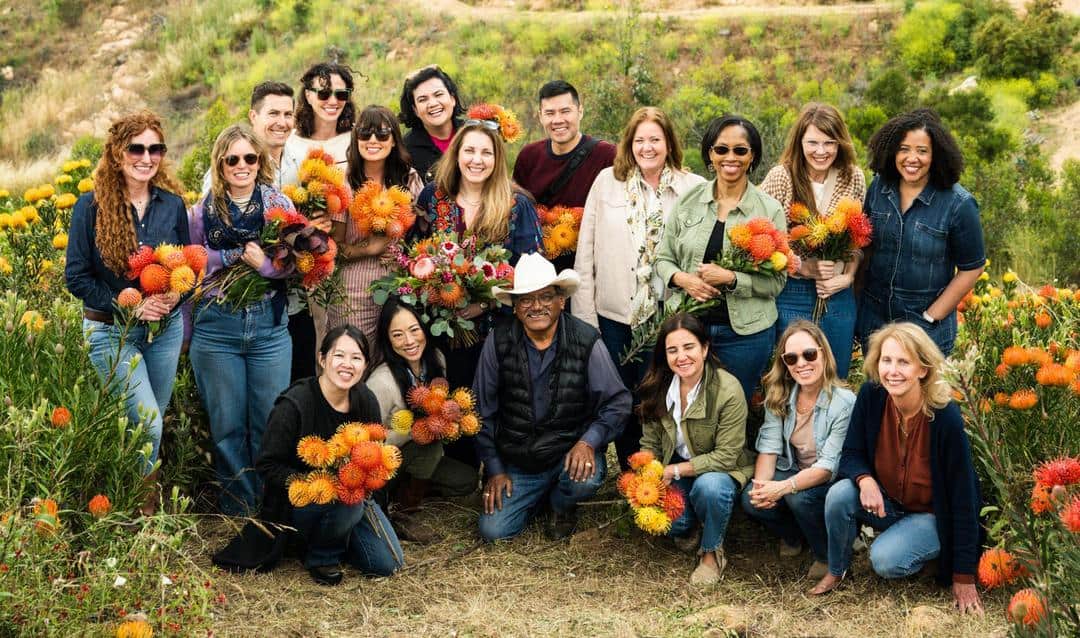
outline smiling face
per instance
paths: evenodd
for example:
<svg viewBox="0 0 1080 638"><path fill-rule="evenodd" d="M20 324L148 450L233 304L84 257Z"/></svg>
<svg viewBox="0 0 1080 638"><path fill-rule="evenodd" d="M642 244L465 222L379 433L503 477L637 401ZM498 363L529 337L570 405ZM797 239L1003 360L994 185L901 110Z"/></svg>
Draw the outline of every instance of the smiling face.
<svg viewBox="0 0 1080 638"><path fill-rule="evenodd" d="M718 179L730 184L736 184L746 179L750 167L754 159L751 145L745 129L738 125L731 125L722 129L713 143L713 147L710 151L710 159ZM721 155L716 152L715 147L727 147L727 152ZM745 154L738 155L742 148L746 150Z"/></svg>
<svg viewBox="0 0 1080 638"><path fill-rule="evenodd" d="M573 97L570 92L541 100L539 118L546 133L555 146L566 146L575 142L580 134L580 125L583 115L583 109L581 105L575 103Z"/></svg>
<svg viewBox="0 0 1080 638"><path fill-rule="evenodd" d="M394 351L411 365L419 363L426 347L426 337L418 319L411 311L402 307L394 316L389 324L388 333L390 343Z"/></svg>
<svg viewBox="0 0 1080 638"><path fill-rule="evenodd" d="M271 151L283 147L285 142L295 125L293 100L290 96L270 94L264 97L258 111L249 109L249 120L256 135L260 137Z"/></svg>
<svg viewBox="0 0 1080 638"><path fill-rule="evenodd" d="M822 347L807 332L799 331L790 335L784 346L782 356L793 354L798 356L795 365L789 365L785 362L788 372L797 384L806 389L811 389L820 386L825 370L825 359ZM809 351L816 351L813 361L807 361L805 355Z"/></svg>
<svg viewBox="0 0 1080 638"><path fill-rule="evenodd" d="M145 151L142 155L136 156L125 150L121 162L121 168L126 180L130 183L149 183L157 173L162 159L162 155L155 155ZM151 129L147 129L128 140L128 145L141 145L145 147L162 143L161 137Z"/></svg>
<svg viewBox="0 0 1080 638"><path fill-rule="evenodd" d="M838 141L825 133L812 124L807 126L801 142L804 157L812 172L819 173L823 177L832 166L836 159L839 146Z"/></svg>
<svg viewBox="0 0 1080 638"><path fill-rule="evenodd" d="M922 393L920 382L928 374L928 370L895 338L890 337L883 342L877 368L882 385L895 400L919 398L921 401Z"/></svg>
<svg viewBox="0 0 1080 638"><path fill-rule="evenodd" d="M415 112L425 127L429 132L444 126L451 121L457 102L440 78L434 77L417 85L413 92L413 99Z"/></svg>
<svg viewBox="0 0 1080 638"><path fill-rule="evenodd" d="M315 86L305 90L306 98L311 106L316 119L322 122L336 126L337 121L349 100L339 100L334 92L348 89L347 84L341 76L336 74L330 74L330 86L326 87L322 80L318 78L314 79ZM326 100L320 100L317 94L319 88L330 88L332 91Z"/></svg>
<svg viewBox="0 0 1080 638"><path fill-rule="evenodd" d="M367 364L367 360L357 342L347 334L343 334L332 345L326 355L319 353L319 363L323 368L322 377L333 386L346 391L350 389L360 381Z"/></svg>
<svg viewBox="0 0 1080 638"><path fill-rule="evenodd" d="M258 154L256 150L248 140L239 138L230 145L222 158L222 168L224 179L231 195L243 195L253 190L258 174L259 169ZM235 157L239 159L233 167L229 165L229 157ZM253 156L256 158L254 164L250 164L246 161Z"/></svg>
<svg viewBox="0 0 1080 638"><path fill-rule="evenodd" d="M554 327L565 305L565 297L558 293L554 286L548 286L542 289L520 296L516 296L513 300L513 307L515 315L522 323L528 333L532 335L545 333Z"/></svg>
<svg viewBox="0 0 1080 638"><path fill-rule="evenodd" d="M702 377L705 361L708 351L707 345L701 343L693 333L686 329L680 328L669 333L665 339L665 348L667 363L672 372L683 381L694 385Z"/></svg>
<svg viewBox="0 0 1080 638"><path fill-rule="evenodd" d="M650 120L641 122L636 128L632 143L632 150L635 161L643 174L652 174L661 171L666 161L668 153L666 138L663 130L659 124Z"/></svg>
<svg viewBox="0 0 1080 638"><path fill-rule="evenodd" d="M373 126L365 126L357 128L357 143L358 151L362 159L368 162L378 162L386 159L390 154L395 144L390 125L384 122L380 122ZM382 136L385 140L379 141Z"/></svg>
<svg viewBox="0 0 1080 638"><path fill-rule="evenodd" d="M493 140L486 134L475 130L466 132L462 140L458 155L458 166L463 180L471 184L482 186L495 169L495 152Z"/></svg>
<svg viewBox="0 0 1080 638"><path fill-rule="evenodd" d="M895 158L895 165L903 183L912 187L921 187L927 184L933 155L931 138L925 130L917 129L906 133L898 148Z"/></svg>

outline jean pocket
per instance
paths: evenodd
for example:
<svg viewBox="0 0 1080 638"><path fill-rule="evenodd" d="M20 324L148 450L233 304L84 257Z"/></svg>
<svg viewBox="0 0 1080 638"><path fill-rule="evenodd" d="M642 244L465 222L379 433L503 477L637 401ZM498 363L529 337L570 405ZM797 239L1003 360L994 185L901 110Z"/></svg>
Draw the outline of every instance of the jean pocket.
<svg viewBox="0 0 1080 638"><path fill-rule="evenodd" d="M925 264L939 264L945 261L948 234L946 230L934 227L920 221L915 223L915 231L912 241L912 249L913 261Z"/></svg>

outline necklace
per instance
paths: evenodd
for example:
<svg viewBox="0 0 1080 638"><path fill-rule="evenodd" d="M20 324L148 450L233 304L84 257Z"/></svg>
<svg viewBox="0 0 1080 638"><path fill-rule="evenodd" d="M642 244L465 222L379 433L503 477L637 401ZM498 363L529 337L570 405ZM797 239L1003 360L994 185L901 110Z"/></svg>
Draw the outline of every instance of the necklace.
<svg viewBox="0 0 1080 638"><path fill-rule="evenodd" d="M458 199L462 202L470 206L478 206L482 203L482 198L478 200L473 201L466 198L462 195L458 195Z"/></svg>

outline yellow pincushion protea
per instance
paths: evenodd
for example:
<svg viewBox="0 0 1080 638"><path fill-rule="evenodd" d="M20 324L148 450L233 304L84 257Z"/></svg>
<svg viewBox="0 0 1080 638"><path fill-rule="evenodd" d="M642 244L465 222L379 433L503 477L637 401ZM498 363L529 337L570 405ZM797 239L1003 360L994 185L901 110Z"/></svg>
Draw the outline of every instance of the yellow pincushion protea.
<svg viewBox="0 0 1080 638"><path fill-rule="evenodd" d="M847 219L847 215L837 210L824 219L825 223L830 233L837 234L844 232L846 230L848 221Z"/></svg>
<svg viewBox="0 0 1080 638"><path fill-rule="evenodd" d="M187 265L182 265L172 270L170 274L170 291L180 294L185 294L193 289L196 284L196 276L193 270Z"/></svg>
<svg viewBox="0 0 1080 638"><path fill-rule="evenodd" d="M325 440L317 436L305 436L298 441L297 450L297 454L300 459L309 466L319 468L328 466L333 460L333 456L330 447Z"/></svg>
<svg viewBox="0 0 1080 638"><path fill-rule="evenodd" d="M650 480L639 482L635 491L634 496L636 502L643 506L650 506L655 504L660 500L661 496L658 483Z"/></svg>
<svg viewBox="0 0 1080 638"><path fill-rule="evenodd" d="M663 510L657 507L640 507L634 512L635 523L639 528L648 533L656 536L663 535L670 531L672 523Z"/></svg>
<svg viewBox="0 0 1080 638"><path fill-rule="evenodd" d="M400 434L408 434L411 430L414 420L414 414L409 410L402 409L395 412L391 417L391 429Z"/></svg>
<svg viewBox="0 0 1080 638"><path fill-rule="evenodd" d="M382 463L384 468L391 473L397 470L402 465L402 456L399 448L392 445L381 445Z"/></svg>
<svg viewBox="0 0 1080 638"><path fill-rule="evenodd" d="M309 474L306 480L307 488L307 495L310 496L312 503L322 505L330 504L336 497L336 480L334 476L326 471L317 471Z"/></svg>
<svg viewBox="0 0 1080 638"><path fill-rule="evenodd" d="M463 415L460 421L460 427L461 433L467 436L472 436L478 433L481 428L481 423L478 417L475 413L470 412L464 415Z"/></svg>
<svg viewBox="0 0 1080 638"><path fill-rule="evenodd" d="M0 274L10 274L14 271L9 261L5 257L0 256Z"/></svg>
<svg viewBox="0 0 1080 638"><path fill-rule="evenodd" d="M639 470L639 475L642 481L649 481L658 482L663 478L664 465L659 461L654 459Z"/></svg>
<svg viewBox="0 0 1080 638"><path fill-rule="evenodd" d="M94 188L94 182L92 178L84 178L78 183L77 188L80 193L84 193L92 191Z"/></svg>
<svg viewBox="0 0 1080 638"><path fill-rule="evenodd" d="M451 399L458 404L463 411L469 411L473 409L475 405L475 399L472 393L469 389L463 387L455 390L451 395Z"/></svg>
<svg viewBox="0 0 1080 638"><path fill-rule="evenodd" d="M779 251L775 251L769 259L774 271L779 272L783 271L786 267L788 262L787 256L783 253Z"/></svg>
<svg viewBox="0 0 1080 638"><path fill-rule="evenodd" d="M342 439L346 446L350 449L358 443L370 440L369 433L362 423L350 422L339 427L337 433L342 435Z"/></svg>
<svg viewBox="0 0 1080 638"><path fill-rule="evenodd" d="M287 487L289 500L292 505L296 507L305 507L313 502L312 494L310 493L308 481L300 477L294 477L289 482Z"/></svg>
<svg viewBox="0 0 1080 638"><path fill-rule="evenodd" d="M305 274L311 271L315 264L315 260L311 253L303 250L296 255L296 269L301 273Z"/></svg>
<svg viewBox="0 0 1080 638"><path fill-rule="evenodd" d="M816 219L812 219L807 222L807 226L809 232L805 240L808 246L812 248L816 248L820 246L827 240L830 233L829 227L825 224Z"/></svg>

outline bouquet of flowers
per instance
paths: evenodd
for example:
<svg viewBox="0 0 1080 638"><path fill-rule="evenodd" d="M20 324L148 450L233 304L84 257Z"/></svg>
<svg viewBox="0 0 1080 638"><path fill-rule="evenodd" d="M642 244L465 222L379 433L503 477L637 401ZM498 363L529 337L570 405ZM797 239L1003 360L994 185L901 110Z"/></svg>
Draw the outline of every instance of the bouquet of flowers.
<svg viewBox="0 0 1080 638"><path fill-rule="evenodd" d="M684 514L686 504L684 494L675 484L667 485L662 481L664 466L648 450L642 450L628 457L631 469L621 474L617 481L618 490L626 499L634 513L635 524L644 531L653 535L663 535L670 531L672 523Z"/></svg>
<svg viewBox="0 0 1080 638"><path fill-rule="evenodd" d="M568 207L557 205L549 207L538 205L537 212L541 223L543 235L543 247L545 256L550 259L574 252L577 245L583 213L583 207Z"/></svg>
<svg viewBox="0 0 1080 638"><path fill-rule="evenodd" d="M139 288L127 287L118 294L116 304L120 315L127 324L134 320L133 310L143 302L144 297L157 294L173 293L182 296L192 293L202 280L208 258L206 249L200 245L181 245L161 244L155 248L143 245L128 257L128 270L124 275L129 279L138 280ZM149 321L148 342L160 331L160 321Z"/></svg>
<svg viewBox="0 0 1080 638"><path fill-rule="evenodd" d="M496 122L498 126L498 131L500 135L507 144L513 144L521 138L523 131L519 121L513 112L497 104L480 103L470 107L466 117L470 120L487 120Z"/></svg>
<svg viewBox="0 0 1080 638"><path fill-rule="evenodd" d="M337 501L354 506L385 485L393 477L402 462L401 451L396 447L385 443L386 431L382 425L351 422L341 425L329 441L317 436L305 436L297 443L297 457L313 470L307 474L293 476L288 483L288 496L290 503L296 507L303 507L312 504L324 505Z"/></svg>
<svg viewBox="0 0 1080 638"><path fill-rule="evenodd" d="M512 285L513 269L508 263L510 252L500 245L491 245L478 250L475 236L469 236L460 243L453 241L454 233L437 233L430 238L419 241L407 249L395 244L389 248L397 270L374 282L370 288L375 304L383 305L391 294L399 295L402 301L419 309L421 321L429 324L433 335L448 335L455 347L473 345L477 340L474 321L458 316L458 310L477 302L497 303L492 293L492 287Z"/></svg>
<svg viewBox="0 0 1080 638"><path fill-rule="evenodd" d="M787 237L765 218L754 218L745 223L732 226L727 232L731 244L717 262L720 266L737 272L780 275L786 271L793 274L798 270L800 263L799 259L791 250Z"/></svg>
<svg viewBox="0 0 1080 638"><path fill-rule="evenodd" d="M451 392L447 380L443 378L435 378L427 385L417 385L409 390L406 399L412 410L402 409L394 413L391 418L391 428L396 432L407 434L411 432L412 438L418 445L427 445L437 440L452 441L462 436L474 436L480 429L480 420L475 411L475 400L471 391L467 388L459 388Z"/></svg>
<svg viewBox="0 0 1080 638"><path fill-rule="evenodd" d="M336 244L327 233L315 227L302 214L274 206L265 213L265 222L260 238L260 244L266 256L278 270L294 269L286 282L291 286L299 286L310 292L328 280L334 271L334 262L337 252ZM239 262L211 278L221 293L220 301L241 307L261 299L269 289L270 282L245 263Z"/></svg>
<svg viewBox="0 0 1080 638"><path fill-rule="evenodd" d="M812 258L835 261L849 258L852 252L865 247L871 242L872 226L867 216L863 213L861 203L851 198L845 198L840 200L834 208L826 213L813 214L805 205L795 201L789 208L788 217L791 228L789 235L793 250L803 259ZM818 298L812 318L817 322L827 309L826 300Z"/></svg>
<svg viewBox="0 0 1080 638"><path fill-rule="evenodd" d="M294 204L299 212L311 220L315 220L327 214L334 215L347 207L351 198L350 192L345 182L344 171L335 166L335 159L320 148L312 148L302 162L298 170L299 185L285 185L281 190Z"/></svg>
<svg viewBox="0 0 1080 638"><path fill-rule="evenodd" d="M373 235L383 235L392 240L398 240L404 237L415 221L416 216L412 208L412 197L410 193L398 186L386 188L380 183L370 179L356 192L349 206L349 213L356 225L361 239Z"/></svg>

